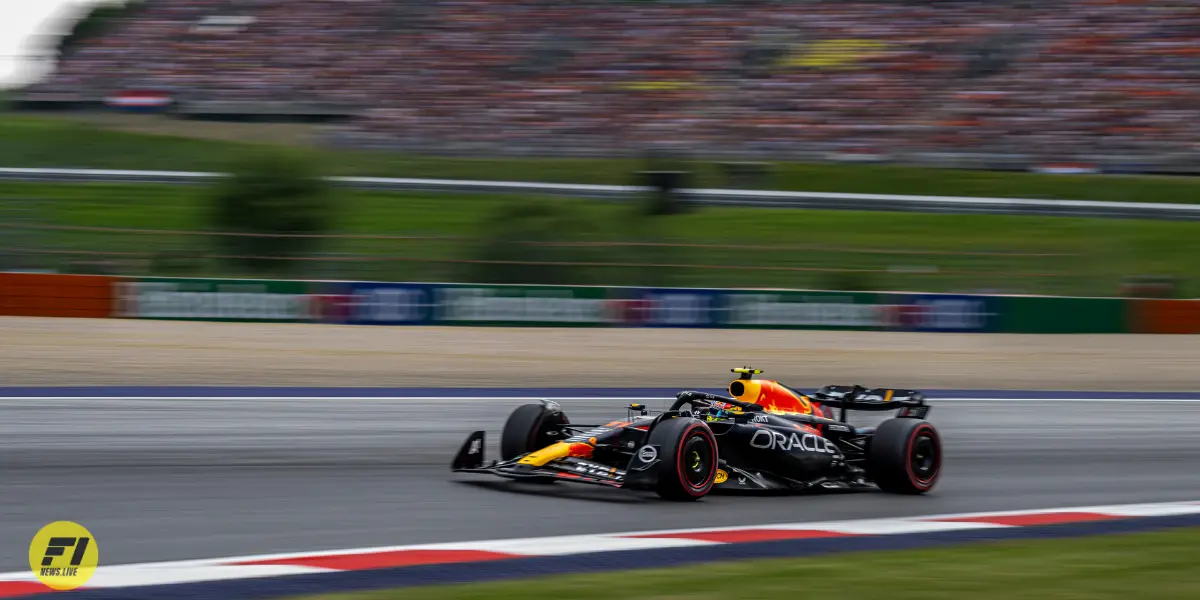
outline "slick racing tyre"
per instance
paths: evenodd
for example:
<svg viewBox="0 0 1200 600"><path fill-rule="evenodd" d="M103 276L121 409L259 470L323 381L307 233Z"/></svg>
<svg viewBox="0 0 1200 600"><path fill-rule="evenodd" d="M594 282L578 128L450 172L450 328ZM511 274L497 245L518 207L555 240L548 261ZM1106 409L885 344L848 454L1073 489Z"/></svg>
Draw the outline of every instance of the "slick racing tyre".
<svg viewBox="0 0 1200 600"><path fill-rule="evenodd" d="M648 445L657 447L660 461L657 470L656 492L664 499L676 501L694 501L708 494L714 485L718 466L718 445L710 428L702 421L686 418L674 418L663 421L654 428L647 441Z"/></svg>
<svg viewBox="0 0 1200 600"><path fill-rule="evenodd" d="M905 494L922 494L933 488L937 481L942 464L942 446L936 429L927 421L908 418L893 418L880 424L870 442L868 457L869 474L878 487L887 492Z"/></svg>
<svg viewBox="0 0 1200 600"><path fill-rule="evenodd" d="M541 403L521 405L511 413L503 428L500 443L500 452L502 460L508 460L545 447L562 440L562 426L569 423L564 413L553 410Z"/></svg>

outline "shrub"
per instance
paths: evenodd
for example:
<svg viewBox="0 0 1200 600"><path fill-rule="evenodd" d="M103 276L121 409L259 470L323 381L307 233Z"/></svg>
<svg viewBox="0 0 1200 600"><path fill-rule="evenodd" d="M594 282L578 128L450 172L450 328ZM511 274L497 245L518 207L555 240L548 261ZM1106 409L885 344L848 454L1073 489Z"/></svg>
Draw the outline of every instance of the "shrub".
<svg viewBox="0 0 1200 600"><path fill-rule="evenodd" d="M478 241L471 245L469 259L480 262L467 263L466 280L480 283L589 284L598 282L598 267L590 267L588 263L606 262L610 253L605 247L585 244L599 230L571 200L529 201L508 205L497 211L484 222Z"/></svg>
<svg viewBox="0 0 1200 600"><path fill-rule="evenodd" d="M838 271L825 274L823 278L821 288L832 291L875 291L878 287L874 274L860 271Z"/></svg>
<svg viewBox="0 0 1200 600"><path fill-rule="evenodd" d="M239 165L229 177L216 187L212 204L211 223L216 232L252 235L219 235L214 238L221 251L235 257L232 262L256 273L293 271L297 262L289 259L311 254L321 241L314 236L329 232L332 216L331 195L326 182L317 175L314 166L305 158L289 154L270 154L252 158Z"/></svg>
<svg viewBox="0 0 1200 600"><path fill-rule="evenodd" d="M644 214L650 217L674 215L684 212L687 207L679 190L690 186L690 173L683 171L648 171L641 174L644 181L643 185L652 189L645 196L643 206Z"/></svg>

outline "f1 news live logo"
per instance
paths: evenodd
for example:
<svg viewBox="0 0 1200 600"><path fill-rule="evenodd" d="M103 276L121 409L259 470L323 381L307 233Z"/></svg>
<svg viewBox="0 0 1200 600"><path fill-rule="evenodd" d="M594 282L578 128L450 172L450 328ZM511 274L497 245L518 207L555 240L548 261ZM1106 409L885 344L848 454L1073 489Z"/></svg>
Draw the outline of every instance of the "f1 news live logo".
<svg viewBox="0 0 1200 600"><path fill-rule="evenodd" d="M98 545L93 535L84 527L76 523L68 521L57 521L44 526L34 537L29 548L29 561L30 567L37 579L50 588L57 590L71 590L82 586L92 577L98 564Z"/></svg>

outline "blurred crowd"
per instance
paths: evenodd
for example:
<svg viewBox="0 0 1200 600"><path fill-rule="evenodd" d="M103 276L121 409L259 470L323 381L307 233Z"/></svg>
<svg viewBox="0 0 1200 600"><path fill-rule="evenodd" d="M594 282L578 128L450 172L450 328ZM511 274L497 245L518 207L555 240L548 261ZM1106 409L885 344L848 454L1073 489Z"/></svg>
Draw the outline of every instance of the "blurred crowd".
<svg viewBox="0 0 1200 600"><path fill-rule="evenodd" d="M810 150L851 153L891 151L1030 153L1063 157L1090 154L1190 153L1200 151L1200 2L1193 0L766 1L538 0L151 0L143 11L66 56L45 89L102 93L132 88L170 89L190 99L252 101L275 100L343 103L361 109L361 118L346 126L341 137L361 143L395 147L532 148L568 152L583 148L619 151L664 144L686 148L778 152Z"/></svg>

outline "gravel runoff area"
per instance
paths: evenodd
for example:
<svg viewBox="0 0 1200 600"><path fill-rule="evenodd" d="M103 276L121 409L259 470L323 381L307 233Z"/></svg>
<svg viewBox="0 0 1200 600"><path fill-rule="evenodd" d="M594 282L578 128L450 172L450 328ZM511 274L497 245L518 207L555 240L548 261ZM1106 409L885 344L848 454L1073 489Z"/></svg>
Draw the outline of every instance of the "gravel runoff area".
<svg viewBox="0 0 1200 600"><path fill-rule="evenodd" d="M1194 391L1200 388L1200 336L1132 335L1031 335L874 332L573 328L377 327L304 324L223 323L0 317L0 386L73 385L185 385L503 387L719 387L727 383L729 367L749 364L796 386L815 386L834 382L933 389L1002 389Z"/></svg>

